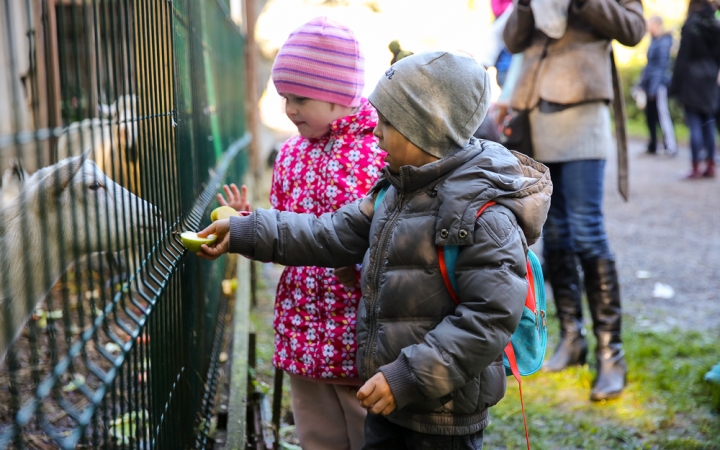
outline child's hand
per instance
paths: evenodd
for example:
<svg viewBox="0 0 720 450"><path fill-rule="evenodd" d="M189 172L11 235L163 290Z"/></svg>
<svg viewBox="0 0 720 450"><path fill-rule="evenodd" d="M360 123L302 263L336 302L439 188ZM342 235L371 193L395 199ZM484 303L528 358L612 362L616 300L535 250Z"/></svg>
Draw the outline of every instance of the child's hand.
<svg viewBox="0 0 720 450"><path fill-rule="evenodd" d="M395 410L396 406L394 397L383 373L379 372L366 382L360 389L357 394L357 398L361 401L361 405L373 414L381 414L386 416Z"/></svg>
<svg viewBox="0 0 720 450"><path fill-rule="evenodd" d="M229 249L229 219L221 219L212 223L205 229L197 233L199 237L206 237L211 234L214 234L217 238L217 239L211 248L206 244L201 245L201 250L195 254L203 259L214 260L223 254L227 253Z"/></svg>
<svg viewBox="0 0 720 450"><path fill-rule="evenodd" d="M227 202L221 193L217 193L217 198L221 206L229 206L233 208L237 211L244 211L251 212L251 206L247 198L247 186L243 184L240 191L234 183L229 186L224 184L223 189L227 197Z"/></svg>
<svg viewBox="0 0 720 450"><path fill-rule="evenodd" d="M340 283L347 289L354 288L357 284L357 279L355 267L354 265L334 269L334 274Z"/></svg>

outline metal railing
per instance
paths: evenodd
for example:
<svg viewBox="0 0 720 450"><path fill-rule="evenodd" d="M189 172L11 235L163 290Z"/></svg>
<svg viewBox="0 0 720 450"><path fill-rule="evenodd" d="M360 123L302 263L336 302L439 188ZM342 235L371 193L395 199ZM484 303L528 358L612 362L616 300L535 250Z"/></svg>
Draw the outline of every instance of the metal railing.
<svg viewBox="0 0 720 450"><path fill-rule="evenodd" d="M0 220L0 448L206 448L229 306L220 284L231 268L223 263L208 264L188 255L178 239L179 232L202 228L219 186L227 180L242 182L249 140L244 122L244 38L230 19L225 0L0 0L0 168L3 172Z"/></svg>

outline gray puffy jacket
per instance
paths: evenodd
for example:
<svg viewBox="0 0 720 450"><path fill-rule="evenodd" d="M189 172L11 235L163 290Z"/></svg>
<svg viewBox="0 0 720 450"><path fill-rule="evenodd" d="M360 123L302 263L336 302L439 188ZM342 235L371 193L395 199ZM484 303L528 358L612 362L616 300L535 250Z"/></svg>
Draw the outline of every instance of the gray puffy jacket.
<svg viewBox="0 0 720 450"><path fill-rule="evenodd" d="M341 267L362 262L363 301L358 310L358 365L361 378L368 379L381 370L389 384L398 407L387 418L405 427L428 434L462 435L477 432L488 424L488 408L498 402L505 394L505 377L501 353L520 320L528 287L525 277L527 245L538 239L548 210L552 186L547 168L527 157L509 152L501 145L472 138L468 146L451 156L419 168L404 166L398 176L387 172L366 198L318 218L312 215L260 210L245 218L231 218L230 251L281 264ZM456 306L445 286L438 263L437 246L461 245L455 272L461 304ZM390 184L386 196L375 212L374 199L379 189ZM477 210L491 199L498 203L476 219Z"/></svg>

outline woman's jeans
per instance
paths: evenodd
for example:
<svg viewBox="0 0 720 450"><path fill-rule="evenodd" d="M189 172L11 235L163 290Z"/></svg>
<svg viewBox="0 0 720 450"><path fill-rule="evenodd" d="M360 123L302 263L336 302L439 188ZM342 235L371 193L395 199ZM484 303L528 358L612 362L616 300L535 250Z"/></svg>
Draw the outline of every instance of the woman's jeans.
<svg viewBox="0 0 720 450"><path fill-rule="evenodd" d="M693 162L700 162L702 159L701 155L703 147L706 149L706 160L714 160L715 153L714 128L714 118L710 115L700 113L686 108L686 120L690 133L690 143Z"/></svg>
<svg viewBox="0 0 720 450"><path fill-rule="evenodd" d="M603 190L604 160L581 160L561 163L548 163L553 184L553 189L550 208L543 232L543 248L546 255L559 251L576 253L582 261L591 261L601 259L613 259L604 227L602 208Z"/></svg>

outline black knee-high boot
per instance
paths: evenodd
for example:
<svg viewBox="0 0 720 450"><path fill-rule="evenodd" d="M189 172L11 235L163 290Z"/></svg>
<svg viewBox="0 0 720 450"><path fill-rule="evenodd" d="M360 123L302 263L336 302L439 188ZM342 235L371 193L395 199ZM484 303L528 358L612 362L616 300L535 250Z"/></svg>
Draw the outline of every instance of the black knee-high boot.
<svg viewBox="0 0 720 450"><path fill-rule="evenodd" d="M621 307L620 292L617 273L614 260L610 259L599 259L582 263L585 276L585 285L594 327L594 333L597 339L596 355L597 359L597 373L591 393L591 400L596 401L620 397L626 383L627 367L622 346L621 333Z"/></svg>
<svg viewBox="0 0 720 450"><path fill-rule="evenodd" d="M560 332L561 339L552 358L544 364L543 370L549 372L556 372L561 371L570 366L586 364L587 344L582 316L580 279L576 259L574 252L547 252L546 257L546 270L551 285L561 327Z"/></svg>

